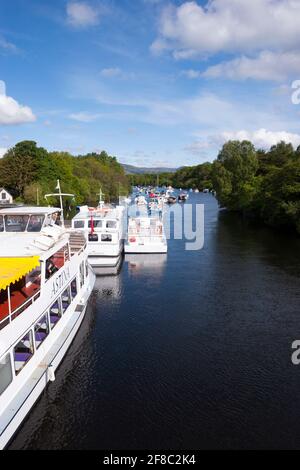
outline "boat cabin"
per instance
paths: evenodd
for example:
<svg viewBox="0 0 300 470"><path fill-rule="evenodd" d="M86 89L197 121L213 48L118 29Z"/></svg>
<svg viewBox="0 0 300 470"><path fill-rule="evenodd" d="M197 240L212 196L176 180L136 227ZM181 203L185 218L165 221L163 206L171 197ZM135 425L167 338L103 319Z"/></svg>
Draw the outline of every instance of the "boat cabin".
<svg viewBox="0 0 300 470"><path fill-rule="evenodd" d="M103 244L118 243L122 237L123 226L123 222L122 218L124 214L124 207L110 207L106 206L102 208L95 209L85 206L80 209L80 212L72 219L72 229L85 232L88 242L99 242Z"/></svg>
<svg viewBox="0 0 300 470"><path fill-rule="evenodd" d="M45 207L17 207L13 208L0 209L0 233L16 233L21 232L34 233L42 231L45 228L60 224L60 219L61 209Z"/></svg>

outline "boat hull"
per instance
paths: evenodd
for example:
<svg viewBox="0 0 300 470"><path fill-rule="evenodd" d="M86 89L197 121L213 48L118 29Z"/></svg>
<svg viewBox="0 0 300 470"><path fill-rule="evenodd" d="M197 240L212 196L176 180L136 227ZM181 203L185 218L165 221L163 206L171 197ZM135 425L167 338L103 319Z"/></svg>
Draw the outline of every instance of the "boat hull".
<svg viewBox="0 0 300 470"><path fill-rule="evenodd" d="M50 346L42 360L34 372L28 378L13 400L8 408L1 417L0 449L4 449L12 439L20 426L38 399L50 380L48 367L50 363L54 372L55 372L59 366L72 343L76 334L80 327L85 316L88 301L95 283L95 275L90 267L89 272L88 281L82 293L80 301L68 314L68 321L53 344Z"/></svg>
<svg viewBox="0 0 300 470"><path fill-rule="evenodd" d="M144 245L140 244L125 244L125 253L133 253L137 254L139 253L143 254L150 253L167 253L167 244L163 244L159 243L160 244L156 244L152 243L154 244L148 244Z"/></svg>

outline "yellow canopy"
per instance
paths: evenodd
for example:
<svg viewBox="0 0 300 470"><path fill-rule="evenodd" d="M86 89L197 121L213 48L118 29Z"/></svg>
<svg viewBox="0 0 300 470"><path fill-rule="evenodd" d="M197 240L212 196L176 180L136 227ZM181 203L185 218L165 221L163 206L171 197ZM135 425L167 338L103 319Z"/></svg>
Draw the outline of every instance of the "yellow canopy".
<svg viewBox="0 0 300 470"><path fill-rule="evenodd" d="M30 272L39 265L39 256L30 256L32 257L14 258L0 258L0 290L6 289L9 285L14 283Z"/></svg>

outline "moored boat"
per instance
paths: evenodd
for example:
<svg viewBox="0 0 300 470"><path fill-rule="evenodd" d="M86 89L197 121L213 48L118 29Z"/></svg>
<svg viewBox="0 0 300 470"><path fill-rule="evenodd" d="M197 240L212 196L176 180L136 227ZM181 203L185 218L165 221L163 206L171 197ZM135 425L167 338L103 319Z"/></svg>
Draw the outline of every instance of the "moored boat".
<svg viewBox="0 0 300 470"><path fill-rule="evenodd" d="M49 382L55 380L55 372L64 357L84 318L88 301L95 282L95 276L88 262L85 238L78 232L70 233L58 224L61 213L60 209L31 207L0 210L0 371L0 449L4 448L10 440Z"/></svg>
<svg viewBox="0 0 300 470"><path fill-rule="evenodd" d="M125 210L123 206L113 206L100 202L98 207L94 208L86 206L80 207L80 212L72 219L72 229L81 231L86 238L89 261L94 270L101 269L104 267L116 267L120 262L120 257L123 251L125 234ZM99 273L102 274L101 270Z"/></svg>
<svg viewBox="0 0 300 470"><path fill-rule="evenodd" d="M125 243L125 253L167 253L167 243L163 223L160 217L156 216L152 217L146 216L139 216L137 217L130 217L128 221L128 230L127 239Z"/></svg>

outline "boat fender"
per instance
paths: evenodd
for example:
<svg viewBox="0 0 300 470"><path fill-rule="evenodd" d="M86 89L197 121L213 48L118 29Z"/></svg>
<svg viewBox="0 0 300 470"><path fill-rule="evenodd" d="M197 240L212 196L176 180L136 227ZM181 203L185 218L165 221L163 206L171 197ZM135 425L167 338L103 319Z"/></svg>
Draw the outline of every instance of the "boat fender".
<svg viewBox="0 0 300 470"><path fill-rule="evenodd" d="M55 376L55 372L54 367L51 363L48 367L47 372L48 376L48 380L51 382L54 382L56 378Z"/></svg>

